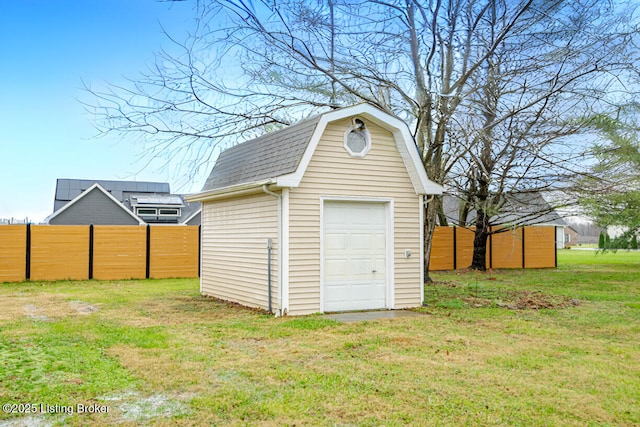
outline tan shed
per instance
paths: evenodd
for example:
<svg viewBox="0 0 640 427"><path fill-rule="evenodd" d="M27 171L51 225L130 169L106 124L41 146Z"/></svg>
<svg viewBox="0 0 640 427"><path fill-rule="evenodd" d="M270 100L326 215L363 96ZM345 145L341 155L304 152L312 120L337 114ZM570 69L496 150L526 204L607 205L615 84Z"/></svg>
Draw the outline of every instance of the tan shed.
<svg viewBox="0 0 640 427"><path fill-rule="evenodd" d="M361 104L328 112L233 147L221 153L202 191L187 197L189 201L202 201L202 231L201 290L202 294L272 311L280 315L296 315L322 312L379 309L396 309L419 306L423 300L423 251L422 232L424 195L442 194L442 187L428 180L413 138L404 122L367 104Z"/></svg>

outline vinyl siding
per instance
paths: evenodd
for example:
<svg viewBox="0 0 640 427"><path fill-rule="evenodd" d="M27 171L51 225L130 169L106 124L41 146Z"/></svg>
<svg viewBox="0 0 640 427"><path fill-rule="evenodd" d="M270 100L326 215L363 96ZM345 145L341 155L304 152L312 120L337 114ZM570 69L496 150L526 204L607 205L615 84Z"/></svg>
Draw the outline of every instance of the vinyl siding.
<svg viewBox="0 0 640 427"><path fill-rule="evenodd" d="M420 288L420 235L421 231L420 216L420 199L415 192L401 157L398 152L392 134L381 127L367 123L372 143L371 151L363 158L353 158L343 149L343 136L351 121L347 119L328 124L299 187L290 189L290 239L289 296L291 314L306 314L320 311L320 205L322 196L361 197L394 199L394 309L419 305L421 301ZM404 255L405 248L411 250L412 256L407 260Z"/></svg>
<svg viewBox="0 0 640 427"><path fill-rule="evenodd" d="M261 193L244 197L203 203L202 218L202 257L201 290L203 294L253 307L268 309L268 268L267 239L272 238L271 276L272 280L272 307L276 310L278 301L278 202L275 197Z"/></svg>

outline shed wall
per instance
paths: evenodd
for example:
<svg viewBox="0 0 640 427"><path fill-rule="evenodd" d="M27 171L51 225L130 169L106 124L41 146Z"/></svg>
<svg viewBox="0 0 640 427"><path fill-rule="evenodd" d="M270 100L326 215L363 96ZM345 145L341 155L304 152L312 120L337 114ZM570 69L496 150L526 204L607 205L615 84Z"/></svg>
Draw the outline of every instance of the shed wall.
<svg viewBox="0 0 640 427"><path fill-rule="evenodd" d="M205 295L238 302L244 305L266 309L268 305L268 266L267 239L272 238L271 280L272 284L272 307L277 309L278 259L278 200L273 196L262 193L244 197L203 203L202 218L202 253L201 292Z"/></svg>
<svg viewBox="0 0 640 427"><path fill-rule="evenodd" d="M422 301L420 293L420 242L421 228L420 219L421 199L415 192L403 162L397 150L393 135L385 129L368 122L367 126L371 136L372 146L370 152L363 158L353 158L343 149L343 137L350 124L350 120L346 119L328 124L299 187L290 189L290 227L289 250L290 254L289 289L290 314L306 314L320 311L320 205L322 196L360 197L369 198L388 198L394 200L394 308L399 308L419 305ZM410 249L413 255L407 259L404 255L405 249Z"/></svg>

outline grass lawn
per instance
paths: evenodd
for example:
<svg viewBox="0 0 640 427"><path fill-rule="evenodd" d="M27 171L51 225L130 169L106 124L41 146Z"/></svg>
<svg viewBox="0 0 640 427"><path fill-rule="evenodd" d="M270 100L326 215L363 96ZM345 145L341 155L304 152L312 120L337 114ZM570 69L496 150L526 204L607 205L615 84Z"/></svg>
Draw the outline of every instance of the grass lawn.
<svg viewBox="0 0 640 427"><path fill-rule="evenodd" d="M548 270L432 273L435 283L426 285L424 316L342 324L318 316L278 318L198 296L198 280L170 280L1 284L0 292L0 426L35 425L390 425L488 425L601 426L640 425L640 252L600 253L568 250L559 252L559 268Z"/></svg>

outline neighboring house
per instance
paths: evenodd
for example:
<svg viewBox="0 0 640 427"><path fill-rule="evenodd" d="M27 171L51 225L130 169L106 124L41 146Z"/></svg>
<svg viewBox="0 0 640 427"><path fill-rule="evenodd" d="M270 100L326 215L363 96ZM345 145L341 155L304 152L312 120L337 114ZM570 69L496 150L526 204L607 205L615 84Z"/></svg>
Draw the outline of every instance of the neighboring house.
<svg viewBox="0 0 640 427"><path fill-rule="evenodd" d="M564 247L570 247L579 244L579 235L578 231L573 228L573 227L569 225L564 228Z"/></svg>
<svg viewBox="0 0 640 427"><path fill-rule="evenodd" d="M45 222L52 225L132 225L155 224L176 224L199 225L200 203L186 203L181 195L171 194L168 183L127 181L87 180L73 179L57 179L53 214L46 218Z"/></svg>
<svg viewBox="0 0 640 427"><path fill-rule="evenodd" d="M377 309L395 309L419 306L423 300L423 207L425 195L442 193L442 187L428 180L416 146L404 122L369 105L361 104L328 112L233 147L221 153L202 191L186 197L188 201L202 201L202 253L201 290L203 294L278 313L296 315L322 312Z"/></svg>
<svg viewBox="0 0 640 427"><path fill-rule="evenodd" d="M599 227L591 220L585 217L573 215L573 216L564 217L569 226L577 232L577 245L590 244L598 244L600 235L606 233L606 229Z"/></svg>
<svg viewBox="0 0 640 427"><path fill-rule="evenodd" d="M491 216L489 220L491 224L514 227L527 226L544 226L555 227L556 248L564 249L565 241L565 234L564 230L567 225L566 221L553 209L540 193L533 192L531 193L508 193L504 195L504 201L500 213ZM475 219L475 209L470 209L465 221L460 219L461 205L459 198L451 195L445 195L443 199L444 213L451 225L468 226L473 226Z"/></svg>

